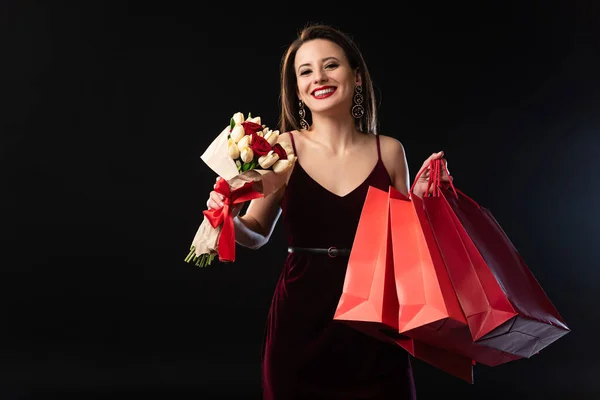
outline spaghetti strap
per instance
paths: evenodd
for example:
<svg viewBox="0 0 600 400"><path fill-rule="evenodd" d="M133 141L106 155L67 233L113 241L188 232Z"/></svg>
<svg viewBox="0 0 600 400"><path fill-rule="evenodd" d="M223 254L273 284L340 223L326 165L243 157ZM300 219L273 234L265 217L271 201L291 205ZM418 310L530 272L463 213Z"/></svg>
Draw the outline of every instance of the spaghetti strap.
<svg viewBox="0 0 600 400"><path fill-rule="evenodd" d="M296 156L297 158L297 153L295 145L295 143L292 131L289 131L291 142L294 153Z"/></svg>
<svg viewBox="0 0 600 400"><path fill-rule="evenodd" d="M380 139L378 134L375 135L376 137L377 150L378 156L378 160L381 160L380 142Z"/></svg>

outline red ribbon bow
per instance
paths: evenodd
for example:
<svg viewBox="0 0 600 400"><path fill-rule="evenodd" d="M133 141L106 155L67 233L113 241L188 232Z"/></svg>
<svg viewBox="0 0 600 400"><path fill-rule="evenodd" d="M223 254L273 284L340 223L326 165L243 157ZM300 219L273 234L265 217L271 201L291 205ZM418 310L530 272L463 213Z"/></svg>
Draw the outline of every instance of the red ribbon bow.
<svg viewBox="0 0 600 400"><path fill-rule="evenodd" d="M218 243L218 252L219 260L225 262L231 262L235 261L235 251L236 247L235 238L235 233L233 219L231 212L235 205L263 196L261 193L252 189L254 182L248 182L239 188L231 191L228 182L224 179L219 179L216 184L215 191L225 197L223 201L224 206L218 209L213 209L202 211L214 229L223 224Z"/></svg>

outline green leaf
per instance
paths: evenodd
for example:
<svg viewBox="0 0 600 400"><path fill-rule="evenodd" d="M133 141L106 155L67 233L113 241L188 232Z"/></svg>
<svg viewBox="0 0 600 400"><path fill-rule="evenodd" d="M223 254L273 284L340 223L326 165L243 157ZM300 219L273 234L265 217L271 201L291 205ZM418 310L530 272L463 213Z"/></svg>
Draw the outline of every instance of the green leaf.
<svg viewBox="0 0 600 400"><path fill-rule="evenodd" d="M243 172L247 171L250 167L251 164L249 163L243 163L241 171Z"/></svg>
<svg viewBox="0 0 600 400"><path fill-rule="evenodd" d="M230 132L235 126L235 122L233 118L234 117L231 117L230 124Z"/></svg>
<svg viewBox="0 0 600 400"><path fill-rule="evenodd" d="M248 114L247 120L248 119L252 118L250 111Z"/></svg>

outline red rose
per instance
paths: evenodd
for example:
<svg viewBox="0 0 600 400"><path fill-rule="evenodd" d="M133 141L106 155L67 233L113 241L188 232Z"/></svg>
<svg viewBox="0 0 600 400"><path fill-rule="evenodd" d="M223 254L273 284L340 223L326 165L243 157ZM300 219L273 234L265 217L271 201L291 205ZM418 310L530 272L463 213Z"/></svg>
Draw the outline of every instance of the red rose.
<svg viewBox="0 0 600 400"><path fill-rule="evenodd" d="M252 140L251 147L255 155L260 156L266 155L267 154L272 150L271 146L266 139L262 138L264 137L259 136L255 133L253 133L252 136Z"/></svg>
<svg viewBox="0 0 600 400"><path fill-rule="evenodd" d="M243 122L242 121L242 125L247 136L248 135L254 134L256 133L263 130L262 126L259 124L253 122L247 121Z"/></svg>
<svg viewBox="0 0 600 400"><path fill-rule="evenodd" d="M286 160L287 158L287 154L284 148L278 143L277 143L273 146L272 150L279 156L279 160Z"/></svg>

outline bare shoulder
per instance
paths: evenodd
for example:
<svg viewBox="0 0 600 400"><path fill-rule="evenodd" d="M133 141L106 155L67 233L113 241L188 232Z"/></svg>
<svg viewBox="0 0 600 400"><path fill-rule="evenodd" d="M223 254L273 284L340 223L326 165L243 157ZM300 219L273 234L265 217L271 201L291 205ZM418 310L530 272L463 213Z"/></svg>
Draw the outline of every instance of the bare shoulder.
<svg viewBox="0 0 600 400"><path fill-rule="evenodd" d="M398 158L405 159L405 150L403 144L397 139L393 137L379 134L380 144L382 157L384 161L388 160L391 162L397 162Z"/></svg>
<svg viewBox="0 0 600 400"><path fill-rule="evenodd" d="M289 131L281 132L277 141L291 144L296 141L297 141L299 134L298 132L294 130L295 131Z"/></svg>
<svg viewBox="0 0 600 400"><path fill-rule="evenodd" d="M397 139L389 136L379 135L381 154L382 161L389 175L394 187L401 192L406 195L408 194L408 175L409 175L406 155L403 144Z"/></svg>
<svg viewBox="0 0 600 400"><path fill-rule="evenodd" d="M288 139L293 135L295 139L301 133L297 130L294 130L290 131L285 131L280 133L280 136Z"/></svg>
<svg viewBox="0 0 600 400"><path fill-rule="evenodd" d="M303 146L304 140L305 142L305 137L301 131L295 130L287 131L280 133L278 141L279 142L286 145L285 148L296 153L296 150L300 150Z"/></svg>
<svg viewBox="0 0 600 400"><path fill-rule="evenodd" d="M291 137L292 133L289 131L284 131L286 132L281 132L279 136L279 140L283 140L289 142L291 141Z"/></svg>

